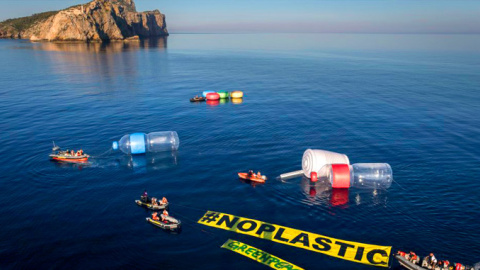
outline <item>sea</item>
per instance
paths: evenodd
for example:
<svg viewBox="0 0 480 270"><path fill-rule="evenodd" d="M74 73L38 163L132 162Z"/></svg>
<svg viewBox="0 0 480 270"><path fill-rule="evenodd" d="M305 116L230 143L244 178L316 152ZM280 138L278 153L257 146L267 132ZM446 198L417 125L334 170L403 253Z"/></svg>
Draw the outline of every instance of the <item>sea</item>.
<svg viewBox="0 0 480 270"><path fill-rule="evenodd" d="M392 255L398 251L413 251L423 257L433 251L438 259L472 265L480 260L480 35L372 34L172 34L167 38L105 44L93 43L34 43L24 40L0 40L0 269L268 269L264 265L221 247L227 239L237 240L265 251L305 269L380 269L280 243L199 224L198 220L208 211L226 213L344 240L392 247ZM306 177L278 180L280 174L301 169L302 155L306 149L323 149L348 155L351 163L388 163L392 167L394 183L387 190L365 189L333 190L324 182L313 183ZM112 143L126 134L176 130L180 139L179 151L131 156L112 149ZM169 198L170 215L182 221L182 230L173 234L146 222L151 212L134 203L145 190L152 196ZM81 149L91 156L87 164L54 163L48 158L54 143L63 149ZM243 99L192 103L188 100L206 90L243 91ZM265 184L254 184L239 180L237 172L259 171L269 177ZM401 269L392 256L389 267Z"/></svg>

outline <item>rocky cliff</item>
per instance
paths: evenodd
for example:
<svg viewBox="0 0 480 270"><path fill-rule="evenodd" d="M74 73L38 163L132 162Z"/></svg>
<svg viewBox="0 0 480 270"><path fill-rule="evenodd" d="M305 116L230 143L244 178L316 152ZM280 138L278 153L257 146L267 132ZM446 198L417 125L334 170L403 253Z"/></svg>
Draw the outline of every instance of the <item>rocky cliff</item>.
<svg viewBox="0 0 480 270"><path fill-rule="evenodd" d="M29 39L33 41L104 41L133 39L164 36L169 35L166 26L165 16L157 10L144 12L137 12L133 0L94 0L89 3L68 8L61 11L36 14L29 17L7 20L0 23L0 38L12 38Z"/></svg>

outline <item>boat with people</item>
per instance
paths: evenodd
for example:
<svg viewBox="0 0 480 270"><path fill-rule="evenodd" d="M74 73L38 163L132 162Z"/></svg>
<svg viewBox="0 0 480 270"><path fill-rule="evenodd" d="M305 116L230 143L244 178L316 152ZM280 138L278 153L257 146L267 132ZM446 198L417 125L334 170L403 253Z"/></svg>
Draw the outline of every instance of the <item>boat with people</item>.
<svg viewBox="0 0 480 270"><path fill-rule="evenodd" d="M267 178L265 175L261 175L259 171L256 175L251 169L248 173L238 173L238 176L242 179L248 180L260 183L266 183L264 182L268 179Z"/></svg>
<svg viewBox="0 0 480 270"><path fill-rule="evenodd" d="M52 148L52 152L49 156L51 160L63 162L80 163L84 163L88 161L89 155L85 153L81 149L77 151L66 149L68 150L61 150L61 148L54 143L54 147Z"/></svg>
<svg viewBox="0 0 480 270"><path fill-rule="evenodd" d="M141 196L140 200L135 200L135 203L140 206L145 207L152 210L159 210L168 209L169 203L165 196L160 200L159 200L155 197L149 197L145 191L143 195Z"/></svg>
<svg viewBox="0 0 480 270"><path fill-rule="evenodd" d="M165 209L159 217L157 212L152 213L152 218L148 217L147 216L146 221L152 224L165 230L173 231L177 231L181 229L181 221L173 217L169 216L168 212Z"/></svg>
<svg viewBox="0 0 480 270"><path fill-rule="evenodd" d="M201 102L206 100L206 98L202 96L198 97L200 96L196 96L192 98L191 97L190 102Z"/></svg>
<svg viewBox="0 0 480 270"><path fill-rule="evenodd" d="M398 251L396 255L394 256L402 267L411 270L477 270L473 267L459 263L455 263L451 264L448 260L440 260L442 261L437 260L433 253L431 253L423 258L420 264L420 257L415 254L415 253L411 251L408 253L402 251Z"/></svg>

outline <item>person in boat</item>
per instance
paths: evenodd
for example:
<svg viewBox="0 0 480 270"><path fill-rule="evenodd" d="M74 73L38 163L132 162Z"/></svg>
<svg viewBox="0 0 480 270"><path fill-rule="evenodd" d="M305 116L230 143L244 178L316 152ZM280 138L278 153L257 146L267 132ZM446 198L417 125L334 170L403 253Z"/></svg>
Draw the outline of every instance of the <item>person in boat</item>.
<svg viewBox="0 0 480 270"><path fill-rule="evenodd" d="M261 178L262 176L260 172L261 171L258 171L256 177Z"/></svg>
<svg viewBox="0 0 480 270"><path fill-rule="evenodd" d="M168 203L167 199L165 198L167 197L163 197L160 203L162 205L164 205Z"/></svg>
<svg viewBox="0 0 480 270"><path fill-rule="evenodd" d="M80 154L80 155L84 155L84 153L82 149L79 150Z"/></svg>
<svg viewBox="0 0 480 270"><path fill-rule="evenodd" d="M435 269L435 265L436 266L438 261L437 260L433 253L430 253L428 259L428 263L431 267L431 269Z"/></svg>
<svg viewBox="0 0 480 270"><path fill-rule="evenodd" d="M163 222L164 221L166 220L166 219L169 215L168 211L164 210L161 216Z"/></svg>
<svg viewBox="0 0 480 270"><path fill-rule="evenodd" d="M450 264L451 263L447 260L443 260L438 262L438 266L442 269L443 268L448 268Z"/></svg>
<svg viewBox="0 0 480 270"><path fill-rule="evenodd" d="M151 202L153 206L156 206L157 204L157 198L153 197L152 196L152 201Z"/></svg>
<svg viewBox="0 0 480 270"><path fill-rule="evenodd" d="M250 177L254 176L254 174L253 170L249 170L248 175Z"/></svg>
<svg viewBox="0 0 480 270"><path fill-rule="evenodd" d="M141 196L141 201L147 203L148 203L148 194L146 190L144 190L144 192Z"/></svg>
<svg viewBox="0 0 480 270"><path fill-rule="evenodd" d="M74 150L71 150L70 155L72 156L76 155L75 154Z"/></svg>
<svg viewBox="0 0 480 270"><path fill-rule="evenodd" d="M153 212L152 215L152 219L158 221L159 220L158 213L157 212ZM163 221L163 216L162 219Z"/></svg>
<svg viewBox="0 0 480 270"><path fill-rule="evenodd" d="M413 251L411 251L409 252L409 256L408 260L415 263L417 261L418 257Z"/></svg>
<svg viewBox="0 0 480 270"><path fill-rule="evenodd" d="M397 255L399 255L403 257L407 256L406 255L406 252L400 251L401 250L397 251Z"/></svg>

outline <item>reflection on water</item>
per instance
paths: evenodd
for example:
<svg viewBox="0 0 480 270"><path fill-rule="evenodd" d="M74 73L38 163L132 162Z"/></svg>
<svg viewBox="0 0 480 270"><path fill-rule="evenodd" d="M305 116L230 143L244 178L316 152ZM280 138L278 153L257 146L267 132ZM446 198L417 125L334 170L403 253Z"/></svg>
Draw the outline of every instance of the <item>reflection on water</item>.
<svg viewBox="0 0 480 270"><path fill-rule="evenodd" d="M212 106L217 106L221 103L220 102L219 100L207 100L206 103L207 105Z"/></svg>
<svg viewBox="0 0 480 270"><path fill-rule="evenodd" d="M90 167L90 163L87 162L83 163L73 163L65 162L50 160L54 165L55 167L60 168L70 168L75 169L82 170L83 168Z"/></svg>
<svg viewBox="0 0 480 270"><path fill-rule="evenodd" d="M94 43L72 42L43 42L35 43L34 50L50 51L67 52L76 52L81 53L85 52L94 53L120 53L125 51L129 51L141 49L165 49L167 46L167 37L161 37L159 38L147 39L136 41L114 42Z"/></svg>
<svg viewBox="0 0 480 270"><path fill-rule="evenodd" d="M302 176L301 185L303 193L311 203L328 204L331 206L343 208L348 208L350 200L349 199L351 193L353 198L356 205L364 204L375 205L387 205L387 191L374 189L370 190L362 190L353 188L351 189L332 189L331 185L326 177L320 177L317 182L312 182L308 177Z"/></svg>
<svg viewBox="0 0 480 270"><path fill-rule="evenodd" d="M34 55L36 62L43 63L48 70L44 71L50 75L57 75L58 79L70 85L77 85L76 89L82 89L89 92L94 91L108 92L118 89L138 90L138 82L142 80L142 72L143 68L139 68L139 57L145 50L156 50L157 59L151 59L156 63L155 72L161 73L164 69L164 63L163 59L167 42L167 38L145 40L126 42L94 43L59 43L45 42L33 44Z"/></svg>
<svg viewBox="0 0 480 270"><path fill-rule="evenodd" d="M154 171L162 169L167 169L175 166L178 164L177 151L173 152L169 152L141 155L125 155L117 159L118 166L130 169L137 173L145 173L149 171Z"/></svg>
<svg viewBox="0 0 480 270"><path fill-rule="evenodd" d="M239 104L243 103L243 99L241 98L231 98L232 103L235 104Z"/></svg>

